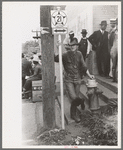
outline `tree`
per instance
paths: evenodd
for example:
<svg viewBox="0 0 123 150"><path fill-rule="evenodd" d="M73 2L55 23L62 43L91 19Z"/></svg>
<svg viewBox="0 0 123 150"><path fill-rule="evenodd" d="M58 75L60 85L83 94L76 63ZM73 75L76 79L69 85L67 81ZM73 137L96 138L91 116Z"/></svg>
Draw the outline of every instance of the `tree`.
<svg viewBox="0 0 123 150"><path fill-rule="evenodd" d="M36 41L32 40L30 41L26 41L26 42L22 44L22 53L31 55L33 51L36 51L37 53L40 52L40 49L38 41L34 40Z"/></svg>

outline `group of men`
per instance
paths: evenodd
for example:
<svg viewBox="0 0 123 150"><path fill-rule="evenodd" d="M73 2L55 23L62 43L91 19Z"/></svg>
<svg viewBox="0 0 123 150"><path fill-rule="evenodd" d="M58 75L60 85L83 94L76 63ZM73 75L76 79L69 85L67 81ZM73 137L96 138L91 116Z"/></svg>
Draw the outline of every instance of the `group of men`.
<svg viewBox="0 0 123 150"><path fill-rule="evenodd" d="M100 77L101 76L109 77L110 69L110 59L112 59L112 67L113 81L117 83L117 78L116 74L117 70L117 25L117 19L113 21L112 29L109 34L106 30L107 25L107 21L102 21L100 25L100 30L96 31L91 35L90 34L89 38L86 37L87 33L86 29L83 29L81 33L83 35L79 43L77 39L77 38L74 37L74 32L72 31L69 32L69 38L64 38L66 39L62 42L66 50L67 51L62 54L62 61L64 69L64 82L70 98L71 100L70 114L72 119L74 119L76 123L80 122L80 119L78 115L77 117L76 110L77 106L81 105L82 110L85 110L84 99L80 97L80 93L81 79L87 74L90 79L94 79L95 77L89 73L89 71L87 68L85 61L89 53L89 41L92 45L92 50L96 51L97 66ZM59 58L56 54L54 58L55 62L59 62ZM57 42L57 46L62 43Z"/></svg>
<svg viewBox="0 0 123 150"><path fill-rule="evenodd" d="M97 66L98 70L100 76L111 77L113 78L113 82L117 82L117 68L118 46L118 19L112 19L110 20L111 28L110 32L108 32L106 31L107 25L107 21L102 21L100 25L100 30L94 32L88 39L92 45L92 50L96 51ZM111 61L111 65L110 63Z"/></svg>
<svg viewBox="0 0 123 150"><path fill-rule="evenodd" d="M81 109L84 110L85 108L84 100L80 95L80 89L81 83L83 76L83 75L87 74L90 79L92 79L95 77L89 73L89 70L88 70L82 54L79 50L78 52L79 44L77 38L74 38L74 33L72 32L70 32L70 39L66 38L63 43L66 50L66 51L62 56L62 61L64 69L64 82L71 101L70 111L70 115L73 120L78 123L81 121L79 117L76 112L77 110L77 106L81 105ZM56 54L54 58L55 62L59 62L59 56L57 55ZM60 43L57 43L57 45L58 47Z"/></svg>
<svg viewBox="0 0 123 150"><path fill-rule="evenodd" d="M87 31L86 29L82 29L82 33L81 31L82 37L79 43L78 50L79 51L82 53L84 60L84 62L89 54L90 50L90 42L92 45L92 50L96 52L96 55L97 67L99 75L104 77L113 78L113 82L117 82L117 56L118 46L117 42L118 36L118 20L116 19L111 19L110 22L111 26L111 30L108 32L106 31L107 25L107 21L102 21L100 25L100 30L96 31L91 35L87 38L86 35L87 35ZM74 37L74 32L72 31L70 32L69 33L69 40L65 40L64 43L66 45L71 41L75 39L78 41L77 38Z"/></svg>
<svg viewBox="0 0 123 150"><path fill-rule="evenodd" d="M39 80L43 79L42 78L42 74L41 59L41 55L39 55L35 52L33 52L33 56L29 59L25 57L27 56L24 56L23 52L22 55L22 88L23 94L26 92L31 91L32 87L32 81ZM21 98L25 98L24 96Z"/></svg>

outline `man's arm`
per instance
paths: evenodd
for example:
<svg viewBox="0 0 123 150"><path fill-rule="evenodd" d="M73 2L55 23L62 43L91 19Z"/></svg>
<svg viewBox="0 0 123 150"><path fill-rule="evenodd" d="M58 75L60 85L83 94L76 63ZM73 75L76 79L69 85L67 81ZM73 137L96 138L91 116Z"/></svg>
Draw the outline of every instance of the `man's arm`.
<svg viewBox="0 0 123 150"><path fill-rule="evenodd" d="M37 67L34 69L34 74L28 78L30 78L33 77L37 75L38 75L38 71L39 71Z"/></svg>
<svg viewBox="0 0 123 150"><path fill-rule="evenodd" d="M82 71L85 72L87 71L87 67L82 54L81 53L80 51L80 59L82 67Z"/></svg>
<svg viewBox="0 0 123 150"><path fill-rule="evenodd" d="M59 55L55 55L54 53L54 60L55 62L59 62Z"/></svg>
<svg viewBox="0 0 123 150"><path fill-rule="evenodd" d="M86 73L90 79L94 79L95 78L93 74L92 76L89 72L89 70L87 70Z"/></svg>
<svg viewBox="0 0 123 150"><path fill-rule="evenodd" d="M92 75L88 72L90 71L88 70L83 58L82 54L80 54L81 56L80 55L81 59L82 69L82 71L86 73L90 79L93 79L94 77L94 75Z"/></svg>
<svg viewBox="0 0 123 150"><path fill-rule="evenodd" d="M90 36L88 39L89 41L92 45L93 46L92 49L95 50L96 48L97 47L95 42L96 38L96 32L95 32L91 35Z"/></svg>
<svg viewBox="0 0 123 150"><path fill-rule="evenodd" d="M92 51L91 47L91 43L89 41L87 37L88 46L87 47L87 57L89 55L90 51Z"/></svg>

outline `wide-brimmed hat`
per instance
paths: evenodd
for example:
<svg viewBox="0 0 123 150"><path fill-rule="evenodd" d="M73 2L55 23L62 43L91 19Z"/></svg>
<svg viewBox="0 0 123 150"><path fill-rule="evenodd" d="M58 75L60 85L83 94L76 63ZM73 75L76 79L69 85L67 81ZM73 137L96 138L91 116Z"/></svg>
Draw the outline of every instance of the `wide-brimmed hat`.
<svg viewBox="0 0 123 150"><path fill-rule="evenodd" d="M82 29L82 33L81 31L82 34L87 34L87 30L86 29Z"/></svg>
<svg viewBox="0 0 123 150"><path fill-rule="evenodd" d="M110 19L110 24L116 24L116 19Z"/></svg>
<svg viewBox="0 0 123 150"><path fill-rule="evenodd" d="M75 39L73 41L69 43L70 46L77 45L79 45L77 38L73 38Z"/></svg>
<svg viewBox="0 0 123 150"><path fill-rule="evenodd" d="M33 61L39 62L39 60L38 56L34 56L33 59Z"/></svg>
<svg viewBox="0 0 123 150"><path fill-rule="evenodd" d="M100 25L107 25L107 21L103 20L103 22L102 20Z"/></svg>
<svg viewBox="0 0 123 150"><path fill-rule="evenodd" d="M69 34L70 35L74 34L74 32L72 31L70 31Z"/></svg>

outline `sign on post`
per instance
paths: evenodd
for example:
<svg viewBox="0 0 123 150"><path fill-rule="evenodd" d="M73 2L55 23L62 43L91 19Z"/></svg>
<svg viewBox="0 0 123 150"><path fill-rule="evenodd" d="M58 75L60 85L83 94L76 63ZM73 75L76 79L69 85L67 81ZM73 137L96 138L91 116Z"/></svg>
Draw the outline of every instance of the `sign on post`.
<svg viewBox="0 0 123 150"><path fill-rule="evenodd" d="M61 34L67 34L67 16L65 12L66 11L60 10L60 8L57 10L55 10L51 11L51 19L52 33L54 34L58 34L58 39L61 44ZM63 78L62 63L62 48L60 44L59 46L59 57L60 73L60 86L61 102L61 112L62 124L62 128L65 129L64 116L64 100L63 96L64 98L63 89Z"/></svg>
<svg viewBox="0 0 123 150"><path fill-rule="evenodd" d="M54 10L52 11L51 12L51 24L52 26L50 27L55 28L59 27L64 28L62 27L67 28L67 16L65 12L66 11L60 10Z"/></svg>
<svg viewBox="0 0 123 150"><path fill-rule="evenodd" d="M53 28L52 31L53 34L67 34L67 28Z"/></svg>

